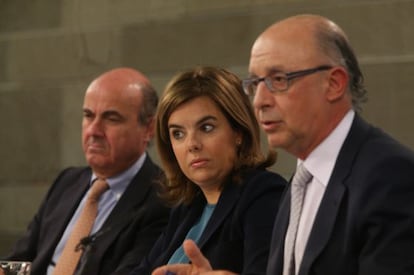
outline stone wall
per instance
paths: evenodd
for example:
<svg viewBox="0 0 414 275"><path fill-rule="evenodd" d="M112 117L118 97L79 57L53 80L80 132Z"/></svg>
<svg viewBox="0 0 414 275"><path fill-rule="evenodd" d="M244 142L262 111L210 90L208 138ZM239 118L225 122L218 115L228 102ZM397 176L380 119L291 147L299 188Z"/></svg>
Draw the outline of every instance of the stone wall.
<svg viewBox="0 0 414 275"><path fill-rule="evenodd" d="M81 109L84 90L93 78L104 71L117 66L131 66L146 73L160 92L170 77L178 71L199 64L224 66L243 77L247 75L247 65L251 45L259 33L276 20L298 13L317 13L333 19L347 32L359 58L366 77L366 85L369 91L369 100L363 112L364 117L385 130L409 147L414 148L414 130L410 121L414 116L412 82L414 70L414 0L364 1L234 0L49 0L0 0L0 124L2 128L0 138L0 253L8 249L11 243L23 232L57 173L64 167L85 164L80 144ZM293 170L295 160L280 151L279 161L273 168L288 178ZM152 148L150 154L158 160Z"/></svg>

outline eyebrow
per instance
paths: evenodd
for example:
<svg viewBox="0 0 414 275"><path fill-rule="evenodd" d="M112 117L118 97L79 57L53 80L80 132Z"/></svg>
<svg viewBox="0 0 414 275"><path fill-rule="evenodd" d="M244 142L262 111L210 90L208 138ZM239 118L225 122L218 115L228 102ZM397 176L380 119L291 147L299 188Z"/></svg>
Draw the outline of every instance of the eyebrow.
<svg viewBox="0 0 414 275"><path fill-rule="evenodd" d="M125 117L118 111L114 110L106 110L101 115L101 117L103 117L116 116L121 118ZM97 114L90 109L88 108L83 108L83 112L95 115Z"/></svg>
<svg viewBox="0 0 414 275"><path fill-rule="evenodd" d="M208 116L203 117L196 122L196 125L198 125L202 124L207 121L211 120L216 121L218 120L217 117L210 115L206 115ZM169 130L171 128L184 128L180 125L176 124L169 124L168 126Z"/></svg>
<svg viewBox="0 0 414 275"><path fill-rule="evenodd" d="M281 67L269 67L265 69L266 73L265 76L267 76L277 73L286 73L286 71L281 69L279 68ZM255 74L249 73L248 78L259 78L259 76Z"/></svg>
<svg viewBox="0 0 414 275"><path fill-rule="evenodd" d="M104 111L102 115L102 116L107 117L105 116L110 116L114 115L118 116L123 117L121 113L115 110L106 110L108 111Z"/></svg>

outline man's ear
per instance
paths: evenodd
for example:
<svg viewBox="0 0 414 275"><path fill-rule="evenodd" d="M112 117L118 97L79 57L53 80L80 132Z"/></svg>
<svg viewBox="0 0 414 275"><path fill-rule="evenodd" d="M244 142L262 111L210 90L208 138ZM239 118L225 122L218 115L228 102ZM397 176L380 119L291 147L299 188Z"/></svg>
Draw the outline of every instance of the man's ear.
<svg viewBox="0 0 414 275"><path fill-rule="evenodd" d="M339 66L331 69L329 77L328 90L326 95L327 99L327 100L331 102L336 101L344 97L347 92L348 88L348 83L349 77L348 73L345 68Z"/></svg>

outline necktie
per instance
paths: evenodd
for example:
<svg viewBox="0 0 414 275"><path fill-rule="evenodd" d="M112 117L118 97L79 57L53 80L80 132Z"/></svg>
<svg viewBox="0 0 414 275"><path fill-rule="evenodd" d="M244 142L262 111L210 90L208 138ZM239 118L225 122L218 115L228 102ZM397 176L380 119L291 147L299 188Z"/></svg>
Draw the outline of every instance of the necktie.
<svg viewBox="0 0 414 275"><path fill-rule="evenodd" d="M285 253L284 268L283 275L290 275L295 274L295 261L294 257L295 245L296 238L300 217L302 210L303 202L307 183L311 180L312 176L306 169L302 163L298 168L296 172L292 181L291 192L291 202L290 219L285 241Z"/></svg>
<svg viewBox="0 0 414 275"><path fill-rule="evenodd" d="M74 251L81 239L89 235L95 220L98 210L98 204L99 198L109 187L106 181L102 179L98 179L93 184L87 198L86 202L82 211L70 234L60 257L54 270L54 275L73 275L81 255L81 251Z"/></svg>

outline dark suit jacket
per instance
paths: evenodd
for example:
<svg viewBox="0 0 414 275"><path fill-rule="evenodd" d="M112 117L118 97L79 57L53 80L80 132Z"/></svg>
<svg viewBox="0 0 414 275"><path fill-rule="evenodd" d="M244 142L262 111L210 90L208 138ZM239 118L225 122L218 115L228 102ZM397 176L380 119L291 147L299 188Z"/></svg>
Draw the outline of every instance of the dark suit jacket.
<svg viewBox="0 0 414 275"><path fill-rule="evenodd" d="M371 126L356 116L346 139L342 147L313 225L300 268L299 275L393 275L414 274L414 154L377 128ZM289 218L290 198L289 188L283 201L275 224L267 274L272 275L282 274L283 266L283 246Z"/></svg>
<svg viewBox="0 0 414 275"><path fill-rule="evenodd" d="M278 175L270 172L255 170L247 175L241 184L229 184L225 187L213 213L198 243L201 250L209 260L214 269L225 269L244 274L264 274L265 272L273 223L278 207L281 195L287 182ZM191 205L178 207L173 210L166 230L152 249L150 254L132 274L141 275L150 274L153 269L167 263L171 256L184 240L188 232L200 217L206 202L201 192Z"/></svg>
<svg viewBox="0 0 414 275"><path fill-rule="evenodd" d="M90 256L85 267L89 270L89 274L115 274L119 271L126 271L135 263L146 255L164 228L168 220L169 211L157 198L153 181L160 176L161 170L147 157L143 165L101 228L105 232L93 243ZM91 168L70 168L63 171L54 182L36 215L31 222L24 237L17 242L12 253L7 258L11 260L19 260L32 261L32 275L45 274L55 249L65 229L82 198L87 190L91 176Z"/></svg>

